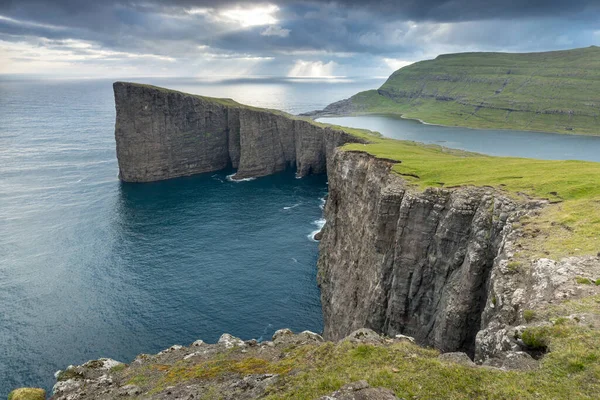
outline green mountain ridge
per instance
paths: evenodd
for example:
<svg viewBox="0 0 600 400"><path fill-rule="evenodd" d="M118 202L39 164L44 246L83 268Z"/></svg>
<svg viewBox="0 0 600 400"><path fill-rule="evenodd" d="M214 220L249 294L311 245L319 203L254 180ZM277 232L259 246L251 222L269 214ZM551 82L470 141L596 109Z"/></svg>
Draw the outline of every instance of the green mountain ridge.
<svg viewBox="0 0 600 400"><path fill-rule="evenodd" d="M379 89L358 93L349 99L330 105L319 114L356 114L385 113L400 114L406 118L419 119L429 123L476 128L513 129L577 134L600 135L599 121L600 107L600 47L592 46L578 49L536 53L462 53L441 55L433 60L421 61L395 71Z"/></svg>

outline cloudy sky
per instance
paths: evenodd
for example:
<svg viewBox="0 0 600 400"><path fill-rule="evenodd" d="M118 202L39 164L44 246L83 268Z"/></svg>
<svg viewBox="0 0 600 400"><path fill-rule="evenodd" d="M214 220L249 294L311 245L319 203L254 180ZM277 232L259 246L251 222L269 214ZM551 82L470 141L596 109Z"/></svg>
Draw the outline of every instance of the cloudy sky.
<svg viewBox="0 0 600 400"><path fill-rule="evenodd" d="M540 51L600 45L600 0L493 0L299 1L277 0L270 1L136 0L0 0L0 74L29 74L67 76L144 77L155 76L236 77L253 75L311 77L346 76L387 76L394 70L415 61L434 57L442 53L470 51Z"/></svg>

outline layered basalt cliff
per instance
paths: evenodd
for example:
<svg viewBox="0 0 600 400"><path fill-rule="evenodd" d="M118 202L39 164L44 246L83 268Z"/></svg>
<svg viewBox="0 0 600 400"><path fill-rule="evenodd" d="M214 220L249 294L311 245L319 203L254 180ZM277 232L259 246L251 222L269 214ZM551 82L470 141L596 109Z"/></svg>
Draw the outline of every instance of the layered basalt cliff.
<svg viewBox="0 0 600 400"><path fill-rule="evenodd" d="M127 182L146 182L220 170L230 167L237 169L236 179L269 175L291 167L296 169L298 176L325 172L328 156L336 147L349 142L361 142L361 140L341 130L320 126L312 122L294 117L286 113L245 106L228 99L216 99L193 95L151 86L131 83L115 82L114 87L116 110L116 120L115 133L120 179Z"/></svg>
<svg viewBox="0 0 600 400"><path fill-rule="evenodd" d="M318 264L318 280L321 291L326 339L336 340L359 328L365 327L392 337L399 334L413 336L419 344L433 347L444 352L464 352L480 363L495 366L509 359L530 362L539 350L522 340L521 335L532 321L532 314L543 313L553 304L598 295L600 287L576 283L590 282L600 274L600 256L570 257L555 261L543 258L515 261L515 256L521 248L523 234L517 226L522 218L534 218L548 205L547 201L514 196L490 187L421 188L391 170L397 161L382 159L360 151L336 151L328 173L329 193L325 211L326 224L323 231Z"/></svg>
<svg viewBox="0 0 600 400"><path fill-rule="evenodd" d="M402 334L413 336L421 343L446 351L463 351L473 354L476 333L480 330L480 319L487 297L488 277L503 241L509 215L517 208L514 202L490 189L479 188L445 189L430 188L423 191L412 189L401 176L390 173L391 163L363 153L341 151L336 154L329 176L329 196L325 210L326 224L320 250L319 274L325 325L325 338L337 339L360 327L367 327L391 336Z"/></svg>

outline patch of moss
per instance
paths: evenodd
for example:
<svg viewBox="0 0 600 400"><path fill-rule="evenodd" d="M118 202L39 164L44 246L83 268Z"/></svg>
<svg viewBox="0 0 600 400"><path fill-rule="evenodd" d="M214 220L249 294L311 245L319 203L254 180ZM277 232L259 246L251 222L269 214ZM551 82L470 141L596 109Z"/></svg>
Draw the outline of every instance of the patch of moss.
<svg viewBox="0 0 600 400"><path fill-rule="evenodd" d="M549 344L549 340L548 331L543 328L528 328L521 334L521 338L524 344L529 348L533 350L541 350L545 351Z"/></svg>
<svg viewBox="0 0 600 400"><path fill-rule="evenodd" d="M536 316L536 312L533 310L524 310L523 312L523 316L524 320L528 323L534 320Z"/></svg>
<svg viewBox="0 0 600 400"><path fill-rule="evenodd" d="M115 373L121 372L122 371L127 368L127 365L125 364L119 364L110 368L110 372Z"/></svg>
<svg viewBox="0 0 600 400"><path fill-rule="evenodd" d="M576 277L575 281L579 284L591 285L593 281L588 278L580 277Z"/></svg>
<svg viewBox="0 0 600 400"><path fill-rule="evenodd" d="M135 375L130 378L127 382L127 384L131 385L142 386L146 385L149 381L150 380L148 376L146 375L141 374L139 375Z"/></svg>
<svg viewBox="0 0 600 400"><path fill-rule="evenodd" d="M46 396L45 390L38 388L20 388L16 389L9 393L8 400L45 400Z"/></svg>
<svg viewBox="0 0 600 400"><path fill-rule="evenodd" d="M518 261L512 261L507 264L507 268L509 271L510 272L515 273L519 271L522 265L522 263Z"/></svg>
<svg viewBox="0 0 600 400"><path fill-rule="evenodd" d="M57 377L57 381L65 381L71 379L84 379L84 375L78 372L74 369L67 369L60 372Z"/></svg>

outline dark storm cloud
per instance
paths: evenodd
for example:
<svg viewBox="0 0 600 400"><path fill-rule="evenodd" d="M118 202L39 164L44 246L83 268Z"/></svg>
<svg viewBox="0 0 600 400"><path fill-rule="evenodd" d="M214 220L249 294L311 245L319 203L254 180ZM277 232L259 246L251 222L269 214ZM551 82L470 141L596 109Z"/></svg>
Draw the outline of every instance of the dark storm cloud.
<svg viewBox="0 0 600 400"><path fill-rule="evenodd" d="M81 62L99 62L101 49L114 52L153 55L185 61L191 64L198 58L214 60L240 57L269 59L272 65L289 65L297 59L328 61L332 60L356 69L386 59L412 61L446 52L484 50L537 51L586 46L596 43L600 37L600 0L486 0L405 0L362 1L356 0L322 1L259 0L249 1L223 0L219 1L191 0L0 0L0 40L14 43L29 42L33 46L68 48L70 42L74 54L96 51L96 57ZM256 26L231 23L222 17L220 11L237 7L245 8L275 3L279 8L276 13L277 21ZM86 41L94 50L79 48L68 40ZM373 62L373 56L381 58Z"/></svg>
<svg viewBox="0 0 600 400"><path fill-rule="evenodd" d="M353 0L325 1L292 1L288 0L270 1L259 1L221 0L217 1L199 0L174 0L170 1L152 0L142 1L126 0L4 0L0 2L0 11L16 11L20 14L33 16L50 20L64 17L97 13L100 18L105 16L105 10L118 6L140 10L160 8L171 9L197 7L219 7L263 3L274 3L281 6L300 7L304 4L316 6L323 5L335 5L342 8L365 9L378 14L386 19L399 17L416 21L437 21L442 22L483 20L505 18L524 18L554 16L568 16L577 15L591 17L583 12L597 12L599 8L598 0L424 0L389 0L375 1Z"/></svg>

